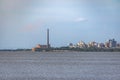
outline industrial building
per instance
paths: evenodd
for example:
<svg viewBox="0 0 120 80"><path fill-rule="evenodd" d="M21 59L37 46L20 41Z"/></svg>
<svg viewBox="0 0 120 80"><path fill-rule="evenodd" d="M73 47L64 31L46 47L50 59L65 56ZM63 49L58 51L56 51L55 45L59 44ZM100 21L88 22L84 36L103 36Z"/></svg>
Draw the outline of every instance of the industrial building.
<svg viewBox="0 0 120 80"><path fill-rule="evenodd" d="M47 43L46 45L37 44L36 47L32 48L32 51L38 51L45 50L50 48L49 39L49 29L47 29L47 41L46 39Z"/></svg>

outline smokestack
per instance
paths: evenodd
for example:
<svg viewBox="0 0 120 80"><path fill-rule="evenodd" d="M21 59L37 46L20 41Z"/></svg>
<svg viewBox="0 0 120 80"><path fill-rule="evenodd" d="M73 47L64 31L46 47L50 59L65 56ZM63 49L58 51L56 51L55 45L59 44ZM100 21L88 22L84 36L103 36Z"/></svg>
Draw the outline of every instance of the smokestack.
<svg viewBox="0 0 120 80"><path fill-rule="evenodd" d="M49 40L49 29L47 29L47 47L49 48L50 47Z"/></svg>

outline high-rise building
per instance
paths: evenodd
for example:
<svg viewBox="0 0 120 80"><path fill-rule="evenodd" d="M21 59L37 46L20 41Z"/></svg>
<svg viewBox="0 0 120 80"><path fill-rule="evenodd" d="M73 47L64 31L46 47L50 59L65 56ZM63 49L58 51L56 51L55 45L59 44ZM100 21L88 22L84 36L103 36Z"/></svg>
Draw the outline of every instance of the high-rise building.
<svg viewBox="0 0 120 80"><path fill-rule="evenodd" d="M108 48L112 48L117 46L117 41L114 40L116 39L110 39L105 43L105 47Z"/></svg>
<svg viewBox="0 0 120 80"><path fill-rule="evenodd" d="M118 42L113 39L110 39L109 42L109 46L112 47L116 47L117 43Z"/></svg>

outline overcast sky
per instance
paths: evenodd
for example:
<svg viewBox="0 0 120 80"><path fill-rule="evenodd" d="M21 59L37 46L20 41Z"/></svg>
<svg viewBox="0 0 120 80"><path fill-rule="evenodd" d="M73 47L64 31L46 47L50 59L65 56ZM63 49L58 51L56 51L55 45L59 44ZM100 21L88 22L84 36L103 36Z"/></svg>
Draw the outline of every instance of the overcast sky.
<svg viewBox="0 0 120 80"><path fill-rule="evenodd" d="M0 0L0 49L7 49L26 48L30 48L35 47L36 44L46 44L46 29L49 28L50 30L50 44L53 46L65 46L69 43L73 43L75 44L81 40L87 43L91 41L102 42L104 42L109 39L114 38L120 43L120 0Z"/></svg>

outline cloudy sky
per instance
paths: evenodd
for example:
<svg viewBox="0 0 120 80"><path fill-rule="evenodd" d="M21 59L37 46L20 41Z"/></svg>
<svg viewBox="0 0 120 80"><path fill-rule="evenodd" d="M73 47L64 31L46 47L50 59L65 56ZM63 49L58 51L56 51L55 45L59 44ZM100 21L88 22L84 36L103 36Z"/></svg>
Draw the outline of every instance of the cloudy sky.
<svg viewBox="0 0 120 80"><path fill-rule="evenodd" d="M109 39L114 38L120 43L120 0L0 0L0 49L6 49L27 48L31 48L35 46L37 44L46 44L46 29L49 28L50 30L50 44L53 46L65 46L69 43L74 43L74 44L82 40L83 41L87 43L91 41L102 42L104 42Z"/></svg>

